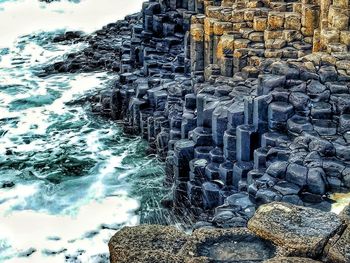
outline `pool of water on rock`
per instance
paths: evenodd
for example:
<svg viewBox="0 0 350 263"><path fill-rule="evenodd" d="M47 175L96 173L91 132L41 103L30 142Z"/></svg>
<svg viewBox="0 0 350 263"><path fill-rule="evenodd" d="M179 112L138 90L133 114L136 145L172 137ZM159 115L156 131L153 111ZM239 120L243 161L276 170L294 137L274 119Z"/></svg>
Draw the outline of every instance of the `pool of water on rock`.
<svg viewBox="0 0 350 263"><path fill-rule="evenodd" d="M138 224L142 218L150 214L155 218L159 209L159 201L163 193L161 189L163 168L156 158L145 154L146 143L138 137L132 138L124 136L121 129L117 124L92 115L89 111L88 104L82 105L81 99L105 87L115 75L98 72L81 74L64 74L41 77L37 74L44 65L61 59L64 54L82 48L85 44L78 44L66 46L49 42L56 31L36 33L18 38L14 44L0 49L0 262L108 262L108 240L121 226ZM1 22L6 22L6 18L6 14L1 17ZM1 7L0 15L8 6Z"/></svg>

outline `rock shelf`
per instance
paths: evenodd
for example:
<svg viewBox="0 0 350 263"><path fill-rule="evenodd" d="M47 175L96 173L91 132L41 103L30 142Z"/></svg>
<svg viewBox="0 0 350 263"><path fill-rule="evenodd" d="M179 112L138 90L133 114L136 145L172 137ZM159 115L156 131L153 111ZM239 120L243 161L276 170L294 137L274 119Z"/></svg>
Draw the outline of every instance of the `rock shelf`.
<svg viewBox="0 0 350 263"><path fill-rule="evenodd" d="M285 203L273 202L273 203L260 206L253 218L249 221L248 228L239 228L221 229L210 227L206 227L196 230L190 235L186 235L173 227L163 226L141 226L123 229L112 238L109 244L112 263L147 262L190 263L207 263L211 262L220 263L241 263L245 262L254 263L262 262L269 263L307 263L320 262L345 263L350 261L349 228L341 218L335 214L311 208L306 208Z"/></svg>

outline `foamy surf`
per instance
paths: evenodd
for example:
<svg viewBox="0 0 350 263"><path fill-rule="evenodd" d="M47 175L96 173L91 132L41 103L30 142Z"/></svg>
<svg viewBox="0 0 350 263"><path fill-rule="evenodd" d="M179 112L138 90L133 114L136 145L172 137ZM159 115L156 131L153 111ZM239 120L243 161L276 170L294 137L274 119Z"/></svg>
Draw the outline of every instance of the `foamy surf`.
<svg viewBox="0 0 350 263"><path fill-rule="evenodd" d="M108 262L108 240L120 227L138 224L140 220L139 210L157 209L161 192L161 166L155 159L145 156L146 144L139 138L126 138L117 124L91 115L87 107L75 102L88 95L106 87L108 81L117 76L101 72L74 74L58 74L42 78L37 75L37 69L62 59L65 54L83 49L87 44L62 45L48 41L51 35L66 29L81 30L89 33L111 22L121 19L126 15L140 10L142 1L84 0L77 3L62 1L47 4L34 0L0 1L0 183L0 262Z"/></svg>

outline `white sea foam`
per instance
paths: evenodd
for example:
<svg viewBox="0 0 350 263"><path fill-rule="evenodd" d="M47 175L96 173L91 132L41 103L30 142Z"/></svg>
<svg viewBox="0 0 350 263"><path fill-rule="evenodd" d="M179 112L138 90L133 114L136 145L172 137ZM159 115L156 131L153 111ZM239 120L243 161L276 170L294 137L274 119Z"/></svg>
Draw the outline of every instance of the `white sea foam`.
<svg viewBox="0 0 350 263"><path fill-rule="evenodd" d="M60 59L65 53L84 48L84 43L68 46L55 44L47 48L30 37L18 38L23 35L60 29L82 30L88 33L98 29L104 25L122 18L126 15L140 10L143 0L83 0L78 4L66 1L55 2L48 5L35 0L25 0L9 1L0 0L0 48L5 47L10 49L0 56L0 120L0 164L4 159L17 164L23 159L23 168L4 168L0 166L0 183L7 179L15 181L16 186L12 188L0 189L0 262L26 262L64 262L64 256L74 257L73 262L107 262L108 249L107 242L120 226L137 224L139 219L136 212L140 205L138 200L130 197L130 185L124 180L127 174L137 173L139 166L124 164L124 159L135 152L137 140L113 142L121 133L114 124L101 126L88 118L80 106L69 107L66 103L78 98L89 92L102 87L109 78L106 73L72 74L64 74L42 78L35 75L32 68ZM93 168L80 177L65 178L61 183L56 184L47 181L47 171L54 173L57 166L52 166L50 153L57 153L57 159L66 151L69 158L82 158L82 161L91 160ZM84 123L76 129L64 128L60 129L55 127L61 124L69 126L79 125L79 121ZM39 168L29 166L40 162L41 158L47 166ZM8 148L16 153L11 158L5 155ZM13 87L14 92L8 93L8 87ZM57 121L55 117L62 117L63 121ZM54 133L49 130L54 125ZM143 165L147 165L148 160L144 160ZM30 103L38 104L31 107ZM22 256L31 253L29 257Z"/></svg>
<svg viewBox="0 0 350 263"><path fill-rule="evenodd" d="M16 1L10 1L0 2L0 47L9 46L19 36L38 31L50 31L64 28L78 30L82 30L86 32L92 32L111 22L124 18L125 15L140 11L143 0L82 0L79 4L63 0L65 1L53 2L48 5L37 0L18 0Z"/></svg>

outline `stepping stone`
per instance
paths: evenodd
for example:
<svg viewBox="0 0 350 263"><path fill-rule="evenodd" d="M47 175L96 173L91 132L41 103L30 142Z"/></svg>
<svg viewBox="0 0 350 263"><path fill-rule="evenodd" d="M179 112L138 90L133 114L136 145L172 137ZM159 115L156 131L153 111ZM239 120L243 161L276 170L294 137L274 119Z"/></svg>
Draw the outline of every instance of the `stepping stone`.
<svg viewBox="0 0 350 263"><path fill-rule="evenodd" d="M248 223L248 228L260 237L271 241L284 249L286 253L300 256L317 257L322 253L327 241L343 228L343 222L336 214L328 212L323 212L312 208L308 208L277 202L261 206L257 211L253 218Z"/></svg>

